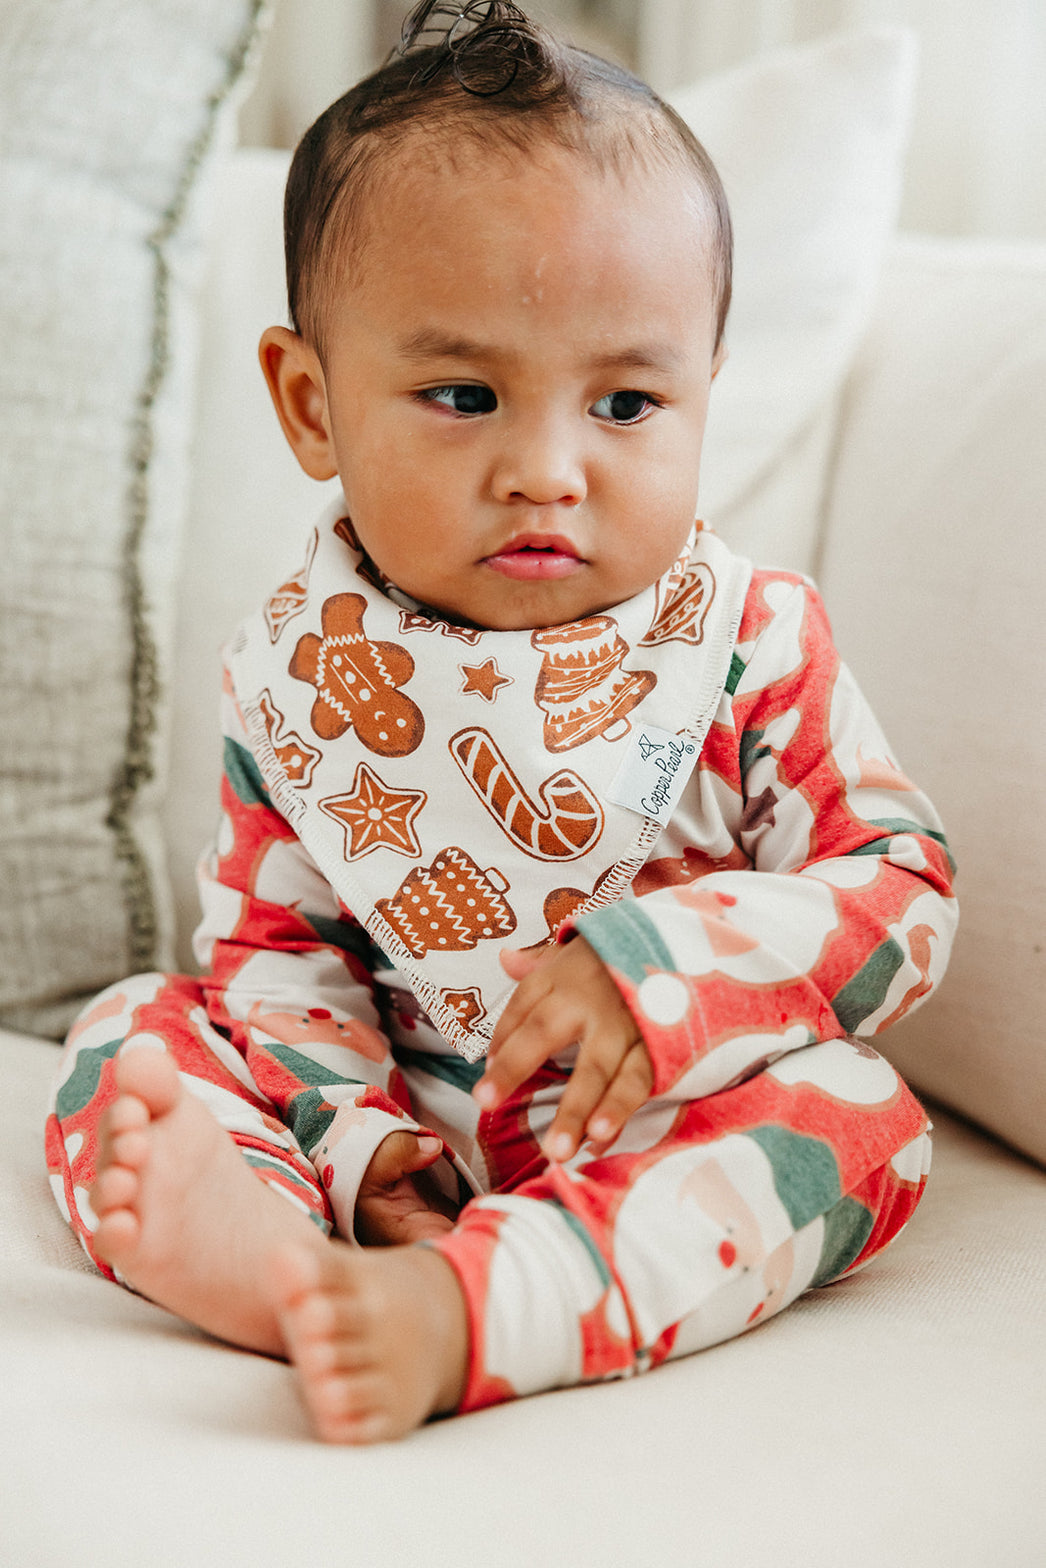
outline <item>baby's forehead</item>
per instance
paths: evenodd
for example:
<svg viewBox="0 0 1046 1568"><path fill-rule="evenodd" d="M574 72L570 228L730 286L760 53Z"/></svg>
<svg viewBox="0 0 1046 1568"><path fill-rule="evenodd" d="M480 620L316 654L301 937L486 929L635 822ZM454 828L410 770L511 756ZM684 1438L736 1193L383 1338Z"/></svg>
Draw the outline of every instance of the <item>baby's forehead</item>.
<svg viewBox="0 0 1046 1568"><path fill-rule="evenodd" d="M647 207L651 188L668 185L673 197L669 221L695 222L710 243L714 238L715 210L707 189L683 150L665 152L663 141L653 156L639 139L604 125L598 138L590 133L582 139L546 133L513 134L513 127L498 127L498 134L485 134L482 122L465 133L432 135L423 123L406 131L388 146L373 148L370 167L357 182L350 221L341 235L344 250L360 259L368 242L381 233L382 219L390 210L405 209L421 214L443 205L454 207L457 194L477 188L511 187L533 173L547 172L559 197L584 189L586 210L601 210L626 224L638 206Z"/></svg>
<svg viewBox="0 0 1046 1568"><path fill-rule="evenodd" d="M448 232L456 242L453 261L462 288L469 288L471 274L482 269L491 230L482 220L489 190L510 225L515 219L514 192L530 192L546 189L549 204L562 213L568 239L584 249L587 222L611 238L619 231L642 230L653 253L664 243L677 249L685 236L687 275L722 302L721 249L715 202L684 146L608 115L593 126L566 121L543 127L514 121L490 122L476 115L454 122L421 120L365 139L340 203L328 225L323 258L311 281L319 335L324 339L332 314L362 289L386 295L396 284L384 269L402 276L413 255L419 257L417 287L432 281L423 261L426 246L443 253ZM645 271L641 254L635 265Z"/></svg>

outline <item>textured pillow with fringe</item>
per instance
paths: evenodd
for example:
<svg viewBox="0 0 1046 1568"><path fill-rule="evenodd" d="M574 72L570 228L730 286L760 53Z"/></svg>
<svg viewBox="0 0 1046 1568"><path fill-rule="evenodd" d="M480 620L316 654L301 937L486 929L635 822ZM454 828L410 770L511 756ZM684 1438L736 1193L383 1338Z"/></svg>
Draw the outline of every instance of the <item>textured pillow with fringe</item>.
<svg viewBox="0 0 1046 1568"><path fill-rule="evenodd" d="M230 119L229 104L259 34L265 0L18 0L0 1L0 542L0 1022L42 1034L60 1034L82 999L121 975L169 962L171 923L167 868L158 821L159 789L165 766L165 677L171 656L171 609L184 515L196 353L193 305L203 252L206 172Z"/></svg>

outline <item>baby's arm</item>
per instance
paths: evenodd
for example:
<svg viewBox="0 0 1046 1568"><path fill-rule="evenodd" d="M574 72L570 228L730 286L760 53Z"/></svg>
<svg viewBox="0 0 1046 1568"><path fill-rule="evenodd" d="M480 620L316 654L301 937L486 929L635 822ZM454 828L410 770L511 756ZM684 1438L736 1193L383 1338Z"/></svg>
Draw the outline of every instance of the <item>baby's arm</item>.
<svg viewBox="0 0 1046 1568"><path fill-rule="evenodd" d="M848 1032L877 1033L928 994L943 970L956 919L949 860L932 806L893 768L875 718L836 654L820 601L807 585L760 578L741 630L734 677L704 749L695 785L704 795L707 820L724 819L719 860L748 862L751 869L709 872L587 914L561 932L585 937L586 973L600 959L585 1001L571 1000L573 940L523 981L494 1034L491 1068L476 1090L493 1104L540 1064L541 1042L561 1048L580 1037L578 1090L571 1083L544 1147L551 1156L555 1137L569 1133L572 1154L582 1128L600 1145L600 1074L613 1073L613 1105L630 1115L652 1092L695 1099L724 1089L792 1050ZM625 1010L615 1012L603 993L612 983Z"/></svg>
<svg viewBox="0 0 1046 1568"><path fill-rule="evenodd" d="M484 1075L473 1091L481 1109L491 1110L550 1058L577 1044L577 1054L571 1076L542 1146L548 1159L570 1159L584 1136L597 1149L614 1141L628 1117L649 1098L655 1080L650 1058L634 1019L604 963L584 939L579 936L567 944L539 953L507 952L502 959L507 972L520 981L494 1030Z"/></svg>
<svg viewBox="0 0 1046 1568"><path fill-rule="evenodd" d="M734 676L704 748L696 784L729 833L719 860L748 862L750 869L719 869L651 891L581 917L575 925L604 960L643 1036L654 1067L654 1092L695 1099L735 1084L791 1050L846 1034L875 1035L926 997L943 974L957 919L949 855L933 807L893 764L878 723L835 649L821 600L807 583L758 573L740 633Z"/></svg>

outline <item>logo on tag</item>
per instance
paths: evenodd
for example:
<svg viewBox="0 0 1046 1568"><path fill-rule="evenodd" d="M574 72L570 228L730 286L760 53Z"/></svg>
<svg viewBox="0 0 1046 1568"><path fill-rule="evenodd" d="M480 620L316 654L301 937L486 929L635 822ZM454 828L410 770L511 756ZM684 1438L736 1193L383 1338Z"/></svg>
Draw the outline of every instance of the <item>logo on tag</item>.
<svg viewBox="0 0 1046 1568"><path fill-rule="evenodd" d="M649 725L637 727L632 737L629 749L607 793L607 800L663 824L668 821L698 760L699 748L695 740Z"/></svg>

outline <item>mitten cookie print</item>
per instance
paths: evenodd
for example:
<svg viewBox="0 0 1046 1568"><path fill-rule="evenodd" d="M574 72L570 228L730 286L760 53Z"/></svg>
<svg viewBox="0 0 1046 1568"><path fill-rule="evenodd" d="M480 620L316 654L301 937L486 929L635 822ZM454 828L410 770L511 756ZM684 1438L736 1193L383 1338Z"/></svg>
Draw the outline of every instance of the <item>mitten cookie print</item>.
<svg viewBox="0 0 1046 1568"><path fill-rule="evenodd" d="M450 845L438 853L430 866L415 867L391 898L376 901L375 908L416 959L431 951L470 951L482 940L508 936L515 928L517 919L502 895L509 885L496 867L484 872L463 849Z"/></svg>

